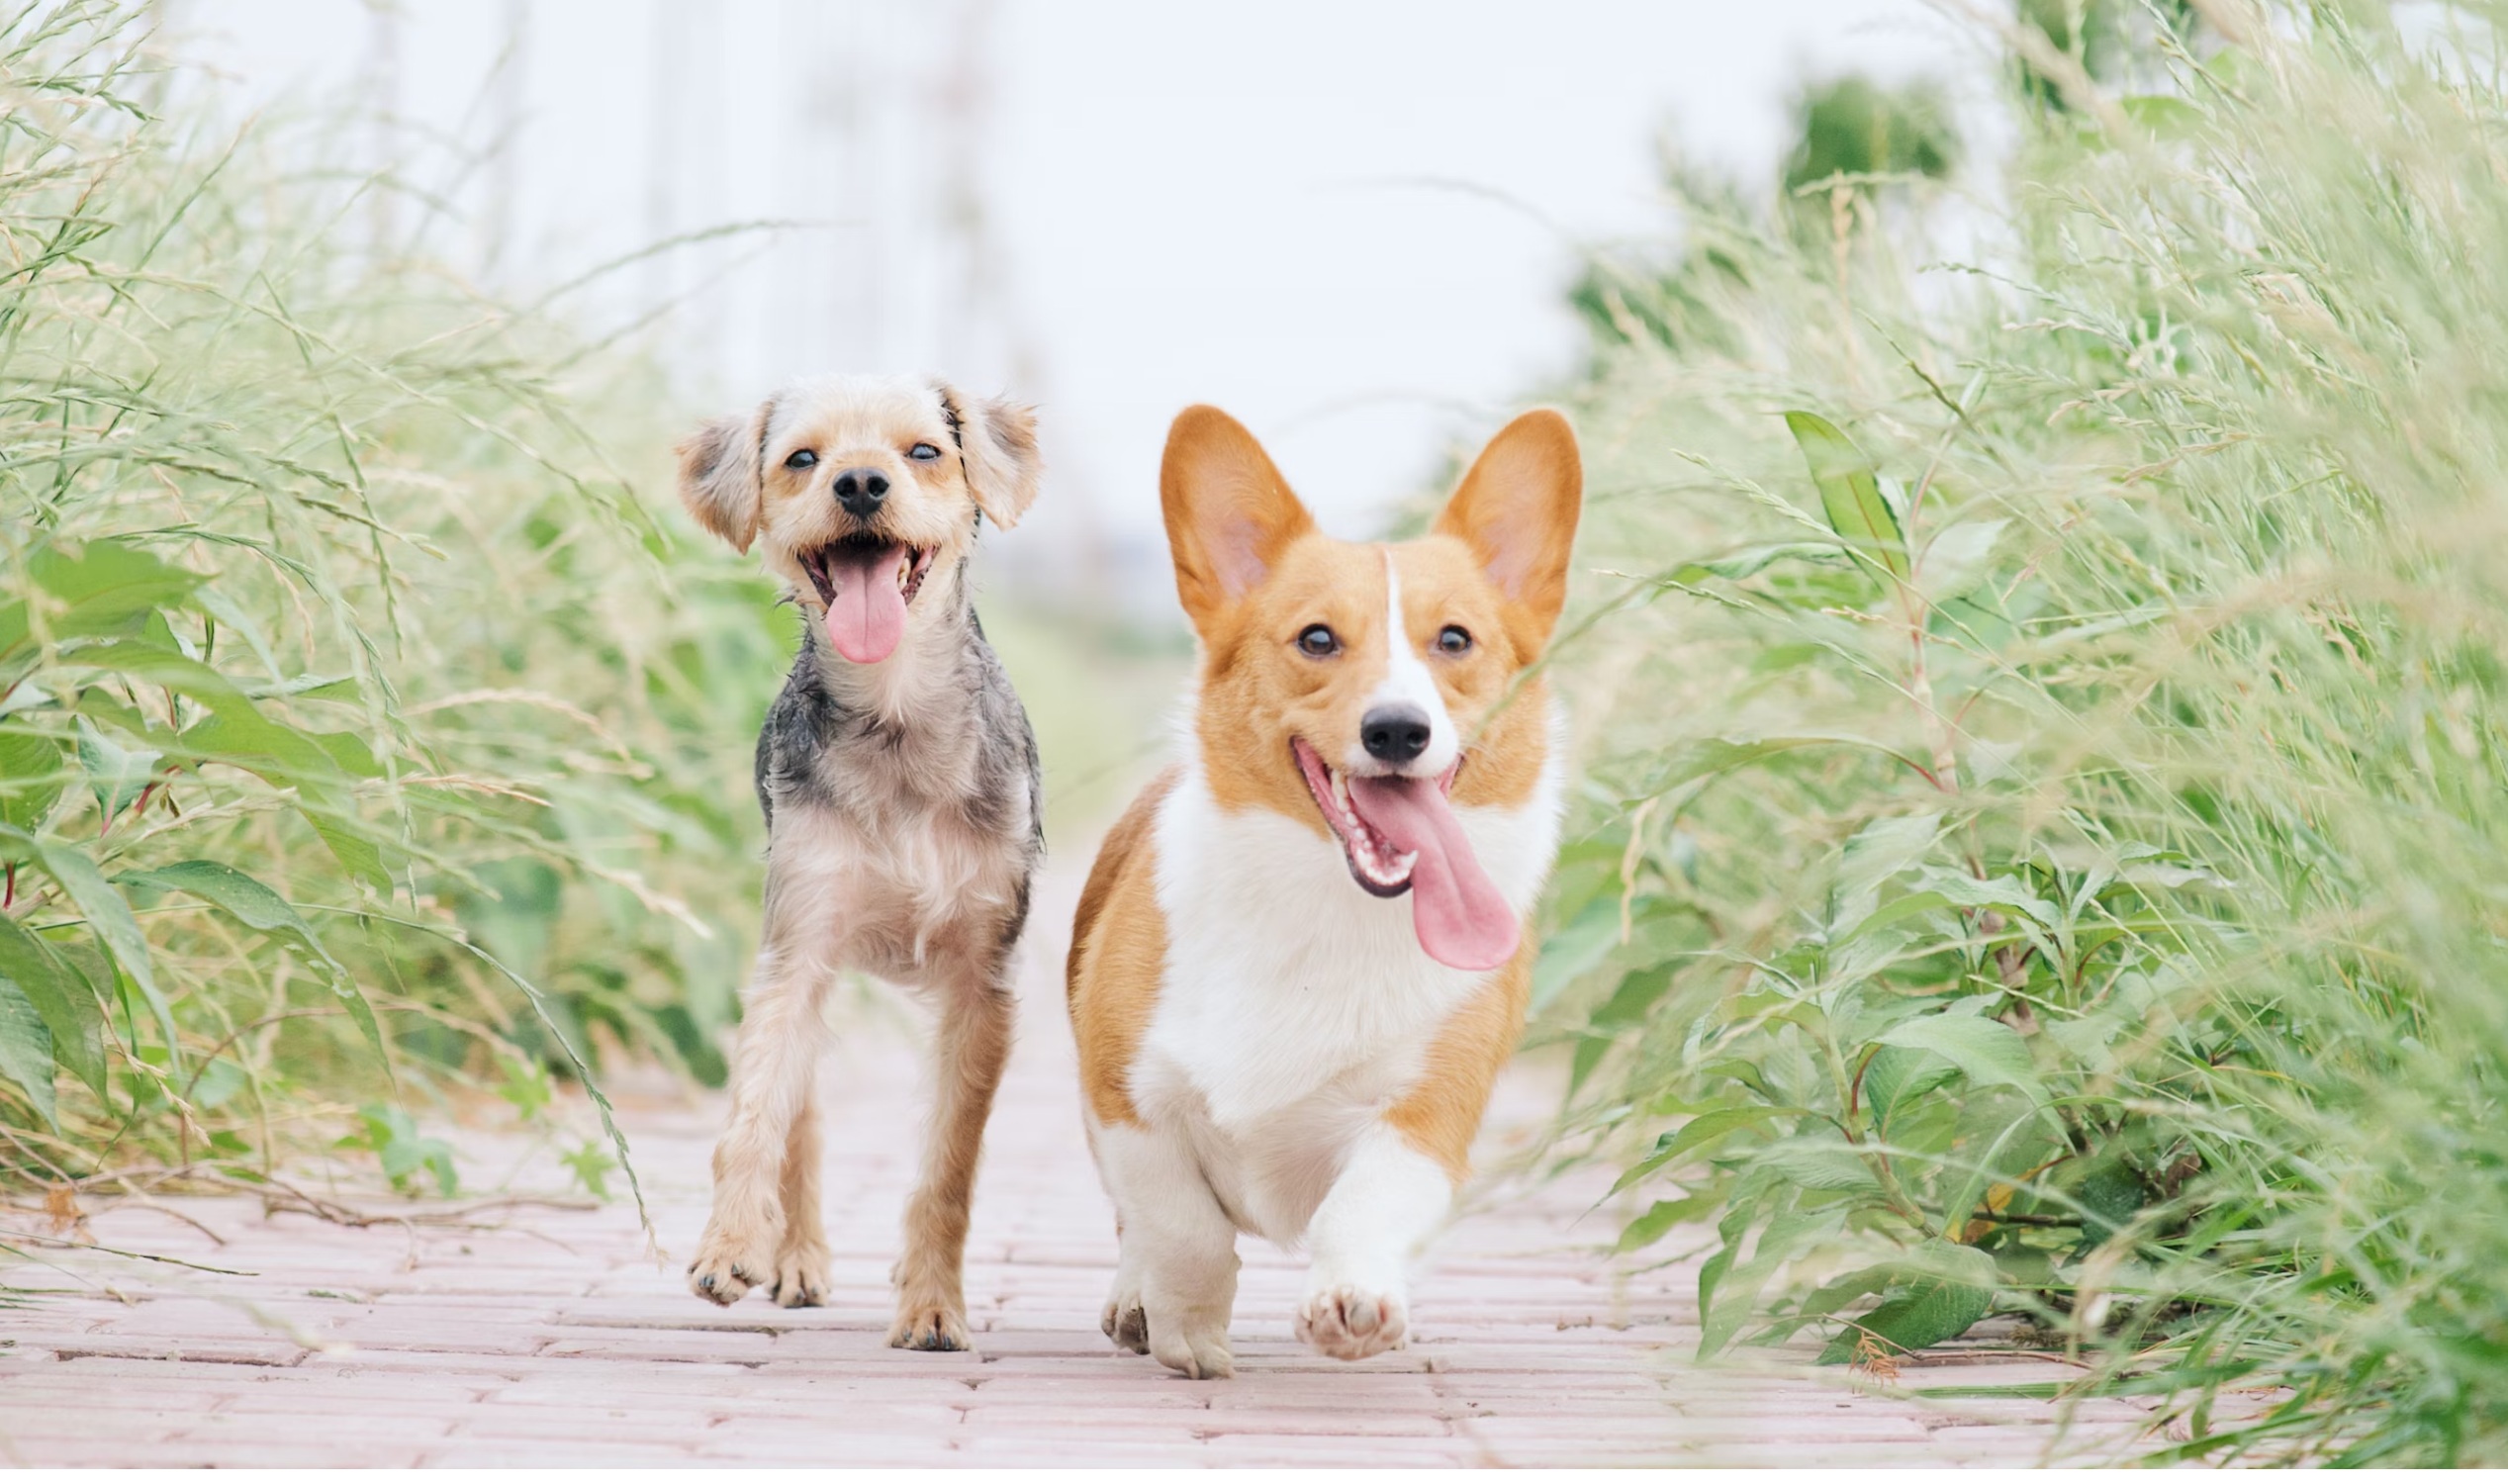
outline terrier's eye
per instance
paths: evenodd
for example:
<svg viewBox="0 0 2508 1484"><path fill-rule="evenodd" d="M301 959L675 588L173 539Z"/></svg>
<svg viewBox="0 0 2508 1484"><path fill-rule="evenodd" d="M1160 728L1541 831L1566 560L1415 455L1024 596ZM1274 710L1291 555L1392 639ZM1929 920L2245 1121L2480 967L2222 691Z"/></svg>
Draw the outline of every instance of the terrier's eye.
<svg viewBox="0 0 2508 1484"><path fill-rule="evenodd" d="M1438 642L1440 653L1449 656L1459 656L1469 652L1473 645L1473 639L1466 630L1456 625L1446 625L1440 631Z"/></svg>
<svg viewBox="0 0 2508 1484"><path fill-rule="evenodd" d="M804 448L793 451L785 461L785 467L795 470L805 470L814 466L819 460L813 450Z"/></svg>
<svg viewBox="0 0 2508 1484"><path fill-rule="evenodd" d="M1329 626L1322 624L1313 624L1301 631L1296 640L1297 645L1304 654L1319 658L1330 657L1340 652L1342 646L1339 638Z"/></svg>
<svg viewBox="0 0 2508 1484"><path fill-rule="evenodd" d="M909 457L920 462L927 462L935 460L940 457L939 447L927 442L918 442L909 449Z"/></svg>

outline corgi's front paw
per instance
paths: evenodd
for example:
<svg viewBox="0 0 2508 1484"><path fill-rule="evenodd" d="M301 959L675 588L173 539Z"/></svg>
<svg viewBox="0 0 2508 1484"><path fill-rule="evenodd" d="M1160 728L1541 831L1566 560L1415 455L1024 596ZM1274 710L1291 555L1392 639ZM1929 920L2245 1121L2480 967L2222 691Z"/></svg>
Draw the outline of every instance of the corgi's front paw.
<svg viewBox="0 0 2508 1484"><path fill-rule="evenodd" d="M1370 1291L1354 1285L1335 1285L1311 1291L1295 1317L1295 1336L1323 1354L1346 1360L1363 1359L1407 1344L1407 1306L1399 1294Z"/></svg>
<svg viewBox="0 0 2508 1484"><path fill-rule="evenodd" d="M1148 1353L1150 1349L1148 1320L1142 1297L1137 1288L1119 1286L1101 1309L1101 1330L1119 1348L1135 1354Z"/></svg>
<svg viewBox="0 0 2508 1484"><path fill-rule="evenodd" d="M1158 1361L1193 1380L1225 1379L1233 1376L1233 1356L1229 1346L1226 1318L1186 1314L1173 1322L1154 1308L1143 1314L1149 1351Z"/></svg>
<svg viewBox="0 0 2508 1484"><path fill-rule="evenodd" d="M728 1306L743 1297L753 1286L774 1281L777 1273L772 1240L760 1240L748 1233L731 1230L710 1220L695 1257L688 1270L692 1292L716 1304Z"/></svg>

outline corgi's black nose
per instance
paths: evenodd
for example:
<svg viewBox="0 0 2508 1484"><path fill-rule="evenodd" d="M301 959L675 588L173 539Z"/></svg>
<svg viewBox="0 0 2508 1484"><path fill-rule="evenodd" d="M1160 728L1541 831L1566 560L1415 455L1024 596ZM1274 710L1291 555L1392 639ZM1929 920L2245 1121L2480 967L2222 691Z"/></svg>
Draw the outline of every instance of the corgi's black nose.
<svg viewBox="0 0 2508 1484"><path fill-rule="evenodd" d="M868 519L878 510L890 485L886 476L877 469L865 467L845 470L837 475L833 485L834 494L845 511L859 519Z"/></svg>
<svg viewBox="0 0 2508 1484"><path fill-rule="evenodd" d="M1432 725L1427 713L1414 705L1398 704L1377 707L1367 712L1361 719L1361 738L1365 751L1373 758L1395 765L1409 764L1427 750L1432 735Z"/></svg>

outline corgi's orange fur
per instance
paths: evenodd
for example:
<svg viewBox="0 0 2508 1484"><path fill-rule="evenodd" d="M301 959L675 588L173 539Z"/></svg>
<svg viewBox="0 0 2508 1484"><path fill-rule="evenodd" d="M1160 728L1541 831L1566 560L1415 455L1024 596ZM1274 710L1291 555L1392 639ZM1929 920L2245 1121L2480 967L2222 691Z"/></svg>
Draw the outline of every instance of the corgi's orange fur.
<svg viewBox="0 0 2508 1484"><path fill-rule="evenodd" d="M1117 1343L1194 1377L1227 1376L1239 1232L1309 1246L1313 1262L1296 1332L1327 1354L1359 1359L1408 1338L1408 1262L1445 1216L1495 1077L1524 1025L1533 945L1523 925L1555 852L1561 781L1548 696L1527 670L1541 654L1559 615L1581 497L1580 455L1566 419L1548 411L1522 416L1492 438L1425 538L1395 545L1346 543L1323 535L1252 434L1217 409L1193 407L1173 423L1161 488L1180 599L1202 642L1186 758L1148 788L1105 840L1081 900L1067 971L1091 1147L1116 1207L1122 1258L1103 1323Z"/></svg>

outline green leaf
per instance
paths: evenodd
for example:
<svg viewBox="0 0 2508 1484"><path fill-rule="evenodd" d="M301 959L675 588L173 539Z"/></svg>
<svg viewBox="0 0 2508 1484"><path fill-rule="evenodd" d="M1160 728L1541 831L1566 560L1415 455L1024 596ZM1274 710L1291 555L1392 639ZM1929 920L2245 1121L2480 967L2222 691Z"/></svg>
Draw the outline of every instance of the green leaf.
<svg viewBox="0 0 2508 1484"><path fill-rule="evenodd" d="M400 1108L372 1103L361 1110L364 1132L340 1141L343 1147L367 1149L376 1155L384 1172L395 1188L416 1195L421 1173L433 1176L439 1194L450 1198L459 1186L452 1148L442 1140L419 1135L412 1116Z"/></svg>
<svg viewBox="0 0 2508 1484"><path fill-rule="evenodd" d="M361 697L362 691L354 676L327 677L322 676L300 676L286 681L242 683L238 688L254 698L283 697L355 700Z"/></svg>
<svg viewBox="0 0 2508 1484"><path fill-rule="evenodd" d="M591 1195L605 1202L610 1196L604 1177L608 1171L617 1167L615 1159L598 1143L588 1141L577 1151L560 1158Z"/></svg>
<svg viewBox="0 0 2508 1484"><path fill-rule="evenodd" d="M1587 1034L1580 1037L1571 1059L1569 1087L1571 1094L1578 1089L1598 1067L1613 1045L1613 1039L1606 1035Z"/></svg>
<svg viewBox="0 0 2508 1484"><path fill-rule="evenodd" d="M2060 909L2040 896L2017 877L2006 875L1982 881L1957 870L1935 867L1918 874L1917 883L1958 906L2001 911L2007 916L2023 916L2050 927L2065 920Z"/></svg>
<svg viewBox="0 0 2508 1484"><path fill-rule="evenodd" d="M1781 1142L1751 1156L1751 1168L1769 1172L1789 1183L1812 1190L1878 1192L1879 1180L1862 1158L1845 1145L1828 1140Z"/></svg>
<svg viewBox="0 0 2508 1484"><path fill-rule="evenodd" d="M358 829L345 786L350 777L379 777L381 769L362 740L348 733L309 733L267 715L227 676L178 652L135 640L118 639L81 648L64 658L173 691L203 705L211 714L183 729L178 742L196 760L221 762L256 774L277 787L299 790L299 812L353 876L389 892L392 882L378 846Z"/></svg>
<svg viewBox="0 0 2508 1484"><path fill-rule="evenodd" d="M1874 911L1882 884L1920 862L1940 835L1941 812L1873 819L1846 842L1841 853L1833 896L1832 936L1844 936Z"/></svg>
<svg viewBox="0 0 2508 1484"><path fill-rule="evenodd" d="M173 567L141 548L111 539L90 541L76 553L59 544L43 544L27 562L34 583L59 602L60 607L47 614L46 629L55 640L133 630L144 619L181 604L207 579L204 575ZM30 630L23 601L0 604L0 656L16 650L28 639Z"/></svg>
<svg viewBox="0 0 2508 1484"><path fill-rule="evenodd" d="M184 729L184 743L224 762L235 757L257 757L299 774L320 777L344 773L371 778L380 772L362 740L345 733L308 733L265 714L235 683L214 668L173 650L132 639L118 639L79 648L64 657L66 661L107 671L169 690L196 701L212 713L209 719Z"/></svg>
<svg viewBox="0 0 2508 1484"><path fill-rule="evenodd" d="M51 1033L31 999L13 980L0 976L0 1073L19 1086L50 1126L58 1128L54 1089L55 1065Z"/></svg>
<svg viewBox="0 0 2508 1484"><path fill-rule="evenodd" d="M1867 936L1876 934L1924 913L1953 908L1956 904L1940 892L1926 890L1906 893L1879 906L1856 922L1852 929L1836 936L1834 944L1841 947Z"/></svg>
<svg viewBox="0 0 2508 1484"><path fill-rule="evenodd" d="M546 1067L536 1061L508 1057L499 1059L507 1074L498 1094L515 1108L518 1118L527 1123L537 1119L553 1098L553 1084Z"/></svg>
<svg viewBox="0 0 2508 1484"><path fill-rule="evenodd" d="M108 826L145 788L163 754L152 750L125 748L104 735L83 715L76 721L78 757Z"/></svg>
<svg viewBox="0 0 2508 1484"><path fill-rule="evenodd" d="M2145 1203L2148 1193L2140 1177L2120 1159L2110 1159L2093 1165L2075 1191L2084 1219L2082 1240L2077 1251L2084 1255L2130 1223Z"/></svg>
<svg viewBox="0 0 2508 1484"><path fill-rule="evenodd" d="M242 923L259 931L291 935L304 945L323 966L338 967L314 936L310 925L283 896L253 878L218 862L188 859L165 866L122 873L114 879L117 883L185 892L216 905Z"/></svg>
<svg viewBox="0 0 2508 1484"><path fill-rule="evenodd" d="M1933 1092L1959 1073L1956 1067L1936 1053L1887 1045L1877 1048L1866 1067L1863 1082L1865 1105L1877 1126L1885 1126L1900 1109Z"/></svg>
<svg viewBox="0 0 2508 1484"><path fill-rule="evenodd" d="M1869 1265L1830 1280L1804 1297L1796 1313L1802 1322L1834 1316L1838 1310L1855 1301L1886 1290L1904 1276L1901 1264L1894 1261ZM1800 1325L1785 1325L1781 1334L1790 1334Z"/></svg>
<svg viewBox="0 0 2508 1484"><path fill-rule="evenodd" d="M1929 600L1938 603L1963 596L1976 589L1988 571L1997 540L2008 522L2003 520L1957 522L1942 528L1925 547L1919 571L1919 585Z"/></svg>
<svg viewBox="0 0 2508 1484"><path fill-rule="evenodd" d="M1903 583L1909 575L1908 557L1898 518L1883 497L1872 461L1840 430L1817 415L1798 411L1785 414L1786 423L1804 454L1829 524L1850 547Z"/></svg>
<svg viewBox="0 0 2508 1484"><path fill-rule="evenodd" d="M190 1084L186 1099L195 1108L207 1110L221 1107L252 1083L251 1075L235 1061L221 1056L206 1064Z"/></svg>
<svg viewBox="0 0 2508 1484"><path fill-rule="evenodd" d="M74 556L63 546L47 546L29 561L30 571L36 583L63 602L68 613L92 620L160 612L176 604L209 579L205 575L169 565L144 548L110 538L89 541ZM57 620L53 626L55 634L68 632Z"/></svg>
<svg viewBox="0 0 2508 1484"><path fill-rule="evenodd" d="M1702 1359L1723 1350L1756 1307L1759 1294L1780 1266L1843 1226L1845 1209L1835 1205L1809 1212L1788 1212L1774 1216L1760 1235L1748 1260L1732 1267L1708 1293L1702 1272L1702 1335L1698 1352ZM1731 1233L1722 1256L1734 1251Z"/></svg>
<svg viewBox="0 0 2508 1484"><path fill-rule="evenodd" d="M2193 105L2182 99L2165 95L2138 95L2117 99L2117 106L2125 118L2159 139L2178 139L2192 135L2203 116Z"/></svg>
<svg viewBox="0 0 2508 1484"><path fill-rule="evenodd" d="M1534 1007L1545 1007L1573 981L1602 963L1618 942L1619 918L1617 898L1599 895L1585 909L1541 944L1532 974L1532 994Z"/></svg>
<svg viewBox="0 0 2508 1484"><path fill-rule="evenodd" d="M61 747L53 738L25 732L0 732L0 824L32 832L39 829L48 817L69 777Z"/></svg>
<svg viewBox="0 0 2508 1484"><path fill-rule="evenodd" d="M1944 1236L1949 1239L1963 1232L1984 1192L1998 1171L2004 1150L2021 1131L2043 1115L2060 1142L2065 1132L2052 1111L2042 1106L2007 1123L1987 1148L1983 1156L1967 1163L1965 1168L1945 1168L1946 1176L1956 1173L1958 1182L1944 1199L1945 1222Z"/></svg>
<svg viewBox="0 0 2508 1484"><path fill-rule="evenodd" d="M388 894L392 890L393 881L381 848L364 834L332 817L307 810L301 811L309 824L352 877Z"/></svg>
<svg viewBox="0 0 2508 1484"><path fill-rule="evenodd" d="M102 1043L103 1013L95 987L67 960L6 913L0 913L0 976L11 980L34 1007L50 1034L55 1061L102 1097L107 1090Z"/></svg>
<svg viewBox="0 0 2508 1484"><path fill-rule="evenodd" d="M1701 1266L1698 1282L1698 1307L1702 1314L1712 1312L1716 1297L1739 1256L1748 1231L1758 1218L1759 1196L1753 1195L1747 1198L1737 1198L1725 1209L1718 1223L1720 1246ZM1702 1346L1701 1357L1708 1353Z"/></svg>
<svg viewBox="0 0 2508 1484"><path fill-rule="evenodd" d="M1719 1203L1717 1192L1708 1191L1693 1194L1678 1200L1653 1202L1647 1210L1629 1223L1620 1237L1614 1252L1623 1253L1639 1250L1659 1240L1678 1226L1699 1220L1713 1213Z"/></svg>
<svg viewBox="0 0 2508 1484"><path fill-rule="evenodd" d="M83 914L90 932L104 948L118 969L139 989L159 1023L173 1067L180 1067L176 1023L171 1007L155 978L149 946L125 897L104 877L82 848L64 841L44 840L10 829L1 831L32 847L46 872L61 885Z"/></svg>
<svg viewBox="0 0 2508 1484"><path fill-rule="evenodd" d="M1647 1158L1622 1175L1612 1188L1615 1194L1677 1159L1742 1128L1752 1127L1776 1118L1804 1116L1805 1109L1765 1105L1713 1110L1691 1118L1677 1130L1662 1135Z"/></svg>
<svg viewBox="0 0 2508 1484"><path fill-rule="evenodd" d="M1588 1016L1592 1025L1607 1031L1617 1031L1641 1023L1652 1005L1669 989L1672 978L1672 965L1652 964L1634 969L1625 974L1611 996Z"/></svg>
<svg viewBox="0 0 2508 1484"><path fill-rule="evenodd" d="M1840 1329L1819 1354L1818 1364L1839 1364L1854 1358L1859 1345L1867 1341L1889 1355L1911 1353L1959 1337L1983 1318L1993 1302L1994 1289L1930 1273L1917 1279L1903 1295L1887 1300Z"/></svg>
<svg viewBox="0 0 2508 1484"><path fill-rule="evenodd" d="M2037 1102L2045 1101L2046 1091L2038 1078L2027 1043L2011 1027L1980 1015L1944 1014L1924 1016L1894 1026L1877 1038L1885 1045L1935 1053L1959 1068L1977 1086L2010 1086Z"/></svg>
<svg viewBox="0 0 2508 1484"><path fill-rule="evenodd" d="M283 896L257 880L219 862L189 860L147 870L123 873L114 879L118 883L184 892L211 903L245 925L295 944L311 963L326 972L333 992L341 999L378 1058L386 1056L376 1016L355 979L315 935L310 925Z"/></svg>

